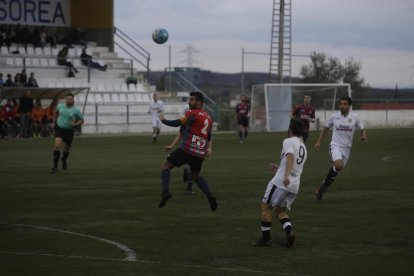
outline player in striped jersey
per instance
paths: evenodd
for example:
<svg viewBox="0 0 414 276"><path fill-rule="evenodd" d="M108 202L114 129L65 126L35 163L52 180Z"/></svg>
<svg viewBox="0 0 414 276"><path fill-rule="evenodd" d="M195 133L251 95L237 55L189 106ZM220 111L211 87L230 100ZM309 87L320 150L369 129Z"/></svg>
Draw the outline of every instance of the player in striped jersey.
<svg viewBox="0 0 414 276"><path fill-rule="evenodd" d="M331 115L326 124L324 129L321 132L316 142L314 147L317 152L320 148L320 143L332 127L333 131L332 138L329 148L329 151L333 165L330 169L320 185L315 192L317 201L322 201L322 195L332 183L337 175L346 165L349 158L353 140L354 133L356 128L360 129L361 139L362 142L367 142L367 135L363 123L357 114L349 110L352 104L352 98L345 96L340 99L340 111Z"/></svg>
<svg viewBox="0 0 414 276"><path fill-rule="evenodd" d="M159 208L164 207L172 195L169 189L170 175L170 171L175 167L179 167L185 164L189 165L191 173L191 177L193 180L207 197L208 201L213 212L217 209L217 201L210 190L207 182L200 174L201 169L204 158L210 155L212 151L212 142L211 137L213 120L206 111L202 109L204 100L201 92L195 91L190 93L189 103L190 109L186 112L184 116L176 120L166 120L161 113L160 118L163 124L174 127L180 127L184 125L185 127L182 133L182 141L179 147L170 154L161 166L161 179L162 191L161 200L159 204Z"/></svg>

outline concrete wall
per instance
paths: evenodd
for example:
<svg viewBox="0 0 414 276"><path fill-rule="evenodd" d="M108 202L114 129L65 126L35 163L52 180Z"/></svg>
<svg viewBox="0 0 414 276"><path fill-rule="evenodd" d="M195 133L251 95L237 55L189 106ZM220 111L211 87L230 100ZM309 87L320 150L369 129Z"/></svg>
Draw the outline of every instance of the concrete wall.
<svg viewBox="0 0 414 276"><path fill-rule="evenodd" d="M353 112L355 112L359 115L362 120L367 128L375 128L398 127L414 127L414 110L357 110ZM319 118L320 122L320 126L324 125L326 121L332 113L332 111L326 111L316 110L316 118ZM311 124L311 129L317 129L317 124Z"/></svg>

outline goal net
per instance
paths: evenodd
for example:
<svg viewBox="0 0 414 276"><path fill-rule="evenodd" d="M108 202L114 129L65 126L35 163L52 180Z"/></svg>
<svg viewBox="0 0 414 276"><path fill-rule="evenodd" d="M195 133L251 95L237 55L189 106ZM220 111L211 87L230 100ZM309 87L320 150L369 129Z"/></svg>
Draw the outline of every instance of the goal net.
<svg viewBox="0 0 414 276"><path fill-rule="evenodd" d="M303 97L308 94L311 98L311 105L315 108L316 112L315 116L316 120L315 124L311 125L311 129L319 128L319 125L323 124L332 112L339 109L338 104L339 99L343 96L351 96L350 84L291 84L293 83L279 84L269 83L267 84L253 85L250 97L251 102L250 123L250 127L251 131L286 131L289 125L290 117L292 110L295 106L303 103Z"/></svg>

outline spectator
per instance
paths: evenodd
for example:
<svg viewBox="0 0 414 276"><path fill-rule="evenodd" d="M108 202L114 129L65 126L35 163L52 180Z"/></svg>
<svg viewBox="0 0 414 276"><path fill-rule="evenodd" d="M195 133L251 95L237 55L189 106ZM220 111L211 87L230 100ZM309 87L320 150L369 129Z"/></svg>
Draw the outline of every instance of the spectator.
<svg viewBox="0 0 414 276"><path fill-rule="evenodd" d="M35 80L35 75L32 71L30 74L30 76L25 86L28 87L39 87L36 78Z"/></svg>
<svg viewBox="0 0 414 276"><path fill-rule="evenodd" d="M40 99L36 99L36 102L34 106L31 114L32 126L33 137L43 137L45 136L46 128L44 124L44 111L42 107L41 108L41 103Z"/></svg>
<svg viewBox="0 0 414 276"><path fill-rule="evenodd" d="M14 80L15 86L20 87L24 85L25 84L21 83L21 75L20 73L16 73L15 77L14 75Z"/></svg>
<svg viewBox="0 0 414 276"><path fill-rule="evenodd" d="M52 133L53 133L51 124L52 125L56 108L58 103L58 101L57 99L53 99L49 106L44 109L45 119L47 127L46 130L47 128L48 135Z"/></svg>
<svg viewBox="0 0 414 276"><path fill-rule="evenodd" d="M22 69L21 73L20 74L20 80L24 87L25 84L26 86L27 80L27 75L25 69Z"/></svg>
<svg viewBox="0 0 414 276"><path fill-rule="evenodd" d="M16 120L14 104L12 100L13 99L8 99L7 102L3 108L3 113L5 118L5 122L8 135L11 137L11 130L12 132L14 137L19 137L19 126L17 121Z"/></svg>
<svg viewBox="0 0 414 276"><path fill-rule="evenodd" d="M6 44L6 47L7 45L7 43L6 43L7 39L7 33L4 25L1 25L0 30L0 47L4 45L2 44Z"/></svg>
<svg viewBox="0 0 414 276"><path fill-rule="evenodd" d="M67 66L69 69L69 76L72 71L73 71L76 73L78 73L78 71L71 62L67 61L68 55L68 51L69 47L67 46L66 46L59 51L57 57L57 61L58 65L65 66Z"/></svg>
<svg viewBox="0 0 414 276"><path fill-rule="evenodd" d="M4 106L0 105L0 138L3 139L7 137L7 125L5 116L4 112L3 107Z"/></svg>
<svg viewBox="0 0 414 276"><path fill-rule="evenodd" d="M107 67L107 65L103 65L103 66L98 63L93 61L92 58L92 56L87 54L86 52L86 48L83 48L82 50L82 54L80 55L81 61L84 66L88 66L88 67L97 69L102 71L106 71Z"/></svg>
<svg viewBox="0 0 414 276"><path fill-rule="evenodd" d="M29 138L30 133L31 115L33 108L33 101L30 90L27 90L25 94L20 98L20 105L19 109L20 117L20 136L23 138Z"/></svg>
<svg viewBox="0 0 414 276"><path fill-rule="evenodd" d="M5 81L3 86L6 87L14 87L17 85L14 82L11 74L7 74L7 78L6 81Z"/></svg>
<svg viewBox="0 0 414 276"><path fill-rule="evenodd" d="M4 74L0 73L0 86L1 88L4 84L3 75Z"/></svg>

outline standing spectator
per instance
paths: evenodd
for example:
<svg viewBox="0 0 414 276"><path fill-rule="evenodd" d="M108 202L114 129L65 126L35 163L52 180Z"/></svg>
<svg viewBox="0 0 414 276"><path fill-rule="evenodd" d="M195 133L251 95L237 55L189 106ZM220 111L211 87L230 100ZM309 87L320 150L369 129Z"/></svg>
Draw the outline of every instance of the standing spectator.
<svg viewBox="0 0 414 276"><path fill-rule="evenodd" d="M52 125L54 117L54 115L58 101L57 99L53 99L50 104L49 106L44 109L45 121L47 133L47 136L53 133L51 125Z"/></svg>
<svg viewBox="0 0 414 276"><path fill-rule="evenodd" d="M315 110L313 106L311 104L311 98L309 95L305 95L303 99L303 104L298 105L294 108L292 112L291 117L294 117L300 119L304 124L303 138L305 142L307 141L309 134L310 122L314 123L315 121Z"/></svg>
<svg viewBox="0 0 414 276"><path fill-rule="evenodd" d="M340 112L335 113L330 116L324 128L321 132L316 142L314 147L317 152L320 148L320 141L324 138L331 128L333 129L332 138L329 148L329 152L333 166L332 166L323 180L321 185L315 191L317 201L322 201L322 195L333 182L338 174L346 165L349 158L353 140L353 136L357 127L360 131L362 142L367 142L367 135L363 123L358 116L359 115L349 110L352 104L352 100L349 96L340 97Z"/></svg>
<svg viewBox="0 0 414 276"><path fill-rule="evenodd" d="M35 75L32 71L30 74L30 76L26 84L26 87L39 87L36 78L35 80Z"/></svg>
<svg viewBox="0 0 414 276"><path fill-rule="evenodd" d="M57 57L57 61L58 65L65 66L69 69L69 74L73 71L76 73L78 73L78 71L74 66L72 63L67 60L68 56L68 52L69 48L66 46L64 46L58 53Z"/></svg>
<svg viewBox="0 0 414 276"><path fill-rule="evenodd" d="M6 25L1 25L0 28L0 48L4 43L7 47L7 32L5 26Z"/></svg>
<svg viewBox="0 0 414 276"><path fill-rule="evenodd" d="M0 106L0 138L3 139L7 137L7 124L5 115L4 108L1 104Z"/></svg>
<svg viewBox="0 0 414 276"><path fill-rule="evenodd" d="M252 245L257 246L271 246L271 239L270 234L272 222L272 213L275 212L286 234L286 241L285 246L290 247L293 245L295 238L290 218L286 212L294 202L299 191L301 174L307 158L307 150L301 137L303 130L303 123L297 119L291 119L288 132L289 137L283 140L280 165L271 163L269 168L276 173L272 180L268 183L261 205L261 222L262 238Z"/></svg>
<svg viewBox="0 0 414 276"><path fill-rule="evenodd" d="M4 74L0 73L0 87L3 87L4 86L4 82L3 75Z"/></svg>
<svg viewBox="0 0 414 276"><path fill-rule="evenodd" d="M86 52L86 48L83 48L80 57L81 61L84 66L88 66L88 67L97 69L101 71L106 71L107 69L107 65L103 65L103 66L98 63L93 61L92 58L92 56L87 54Z"/></svg>
<svg viewBox="0 0 414 276"><path fill-rule="evenodd" d="M27 82L27 75L25 69L22 69L21 73L20 74L20 82L21 82L23 86L25 86Z"/></svg>
<svg viewBox="0 0 414 276"><path fill-rule="evenodd" d="M6 87L14 87L17 85L14 82L11 74L7 74L7 78L6 81L5 81L3 86Z"/></svg>
<svg viewBox="0 0 414 276"><path fill-rule="evenodd" d="M153 143L156 143L157 137L159 136L161 127L161 122L159 116L160 113L164 111L164 106L163 101L158 99L158 94L154 92L153 97L153 101L150 105L148 112L152 115L153 138Z"/></svg>
<svg viewBox="0 0 414 276"><path fill-rule="evenodd" d="M36 99L36 101L31 114L32 125L32 129L33 137L37 137L39 138L45 136L45 130L43 122L44 122L44 111L41 105L41 103L40 99Z"/></svg>
<svg viewBox="0 0 414 276"><path fill-rule="evenodd" d="M237 124L239 125L239 137L240 143L243 143L246 139L248 135L249 125L249 120L250 104L248 99L246 95L241 95L240 99L241 101L236 107Z"/></svg>
<svg viewBox="0 0 414 276"><path fill-rule="evenodd" d="M161 112L160 116L163 124L174 127L185 126L183 133L183 138L180 147L167 156L167 158L161 166L161 181L162 191L161 200L158 206L160 208L164 207L172 195L169 189L169 185L171 174L171 170L175 167L179 167L185 164L190 165L191 177L206 196L213 213L217 208L217 200L210 190L207 182L200 174L204 158L210 155L212 151L212 140L211 140L213 120L203 108L203 93L196 91L190 93L190 97L189 101L190 109L184 116L176 120L166 120Z"/></svg>
<svg viewBox="0 0 414 276"><path fill-rule="evenodd" d="M25 94L20 98L20 105L19 109L20 119L20 137L25 138L29 138L30 132L31 119L31 115L33 108L33 101L30 90L27 90Z"/></svg>
<svg viewBox="0 0 414 276"><path fill-rule="evenodd" d="M19 136L19 126L17 120L16 122L15 114L15 110L14 106L13 101L12 99L7 99L7 101L3 108L3 114L4 114L7 131L9 137L14 137L18 138Z"/></svg>
<svg viewBox="0 0 414 276"><path fill-rule="evenodd" d="M60 157L61 152L60 151L63 145L62 167L63 171L67 169L67 159L70 153L71 148L74 135L74 128L77 126L81 126L84 122L83 116L79 109L74 105L74 95L70 93L66 95L65 104L59 104L56 109L52 126L55 130L55 136L53 156L53 167L49 173L53 174L57 172L58 164Z"/></svg>

